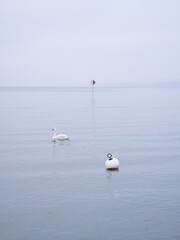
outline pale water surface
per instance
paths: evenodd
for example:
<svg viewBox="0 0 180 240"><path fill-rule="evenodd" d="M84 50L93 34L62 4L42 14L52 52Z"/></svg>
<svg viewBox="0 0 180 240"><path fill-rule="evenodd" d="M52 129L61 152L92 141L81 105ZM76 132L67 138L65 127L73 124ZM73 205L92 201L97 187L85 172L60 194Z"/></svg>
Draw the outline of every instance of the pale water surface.
<svg viewBox="0 0 180 240"><path fill-rule="evenodd" d="M0 240L97 240L176 240L180 239L180 89L146 88L96 88L93 97L89 88L0 88L0 134ZM107 172L104 165L108 151L120 160L120 172ZM52 136L51 128L57 127L57 133L66 133L71 137L71 142L51 142Z"/></svg>

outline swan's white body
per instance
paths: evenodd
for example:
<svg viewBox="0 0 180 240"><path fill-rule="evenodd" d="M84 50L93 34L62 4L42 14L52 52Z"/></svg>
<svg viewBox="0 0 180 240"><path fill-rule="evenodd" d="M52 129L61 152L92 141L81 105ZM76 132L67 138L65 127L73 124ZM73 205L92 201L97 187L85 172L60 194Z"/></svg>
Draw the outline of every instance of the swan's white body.
<svg viewBox="0 0 180 240"><path fill-rule="evenodd" d="M119 163L118 159L114 158L110 159L107 159L105 163L106 170L107 169L114 170L119 168Z"/></svg>
<svg viewBox="0 0 180 240"><path fill-rule="evenodd" d="M60 134L56 135L56 128L54 128L52 129L53 133L53 141L59 140L63 140L61 141L65 140L69 140L69 136L65 134Z"/></svg>

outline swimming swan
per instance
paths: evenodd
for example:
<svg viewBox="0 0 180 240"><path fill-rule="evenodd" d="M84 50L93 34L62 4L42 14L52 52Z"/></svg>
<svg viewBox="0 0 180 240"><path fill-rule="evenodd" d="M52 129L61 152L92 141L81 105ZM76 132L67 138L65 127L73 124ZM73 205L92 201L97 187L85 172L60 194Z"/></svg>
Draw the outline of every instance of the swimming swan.
<svg viewBox="0 0 180 240"><path fill-rule="evenodd" d="M56 128L54 128L52 129L53 133L53 141L59 140L63 140L61 141L65 140L69 140L69 136L65 135L66 134L62 134L56 135Z"/></svg>

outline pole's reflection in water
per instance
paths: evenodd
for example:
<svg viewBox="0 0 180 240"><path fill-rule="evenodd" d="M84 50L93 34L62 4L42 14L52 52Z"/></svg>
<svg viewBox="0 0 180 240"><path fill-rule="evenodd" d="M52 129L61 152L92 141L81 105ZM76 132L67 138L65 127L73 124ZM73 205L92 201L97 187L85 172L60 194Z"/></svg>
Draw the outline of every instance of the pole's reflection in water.
<svg viewBox="0 0 180 240"><path fill-rule="evenodd" d="M92 103L94 103L94 89L92 87Z"/></svg>
<svg viewBox="0 0 180 240"><path fill-rule="evenodd" d="M97 140L96 131L96 119L95 104L95 100L94 91L92 87L91 105L91 120L92 118L91 122L92 136L91 134L92 140L92 150L91 148L92 158L95 159L96 159L97 155L97 149L96 138Z"/></svg>
<svg viewBox="0 0 180 240"><path fill-rule="evenodd" d="M92 130L94 135L95 133L96 127L96 123L95 110L95 101L93 96L92 101Z"/></svg>

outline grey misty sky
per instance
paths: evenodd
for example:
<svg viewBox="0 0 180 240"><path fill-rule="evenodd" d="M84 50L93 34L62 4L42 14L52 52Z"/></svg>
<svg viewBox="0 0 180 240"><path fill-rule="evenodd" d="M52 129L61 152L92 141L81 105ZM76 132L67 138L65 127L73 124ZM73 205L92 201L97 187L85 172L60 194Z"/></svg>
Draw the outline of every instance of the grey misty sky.
<svg viewBox="0 0 180 240"><path fill-rule="evenodd" d="M0 0L0 63L1 67L0 76L0 86L89 86L91 80L95 79L97 83L96 86L132 86L135 84L146 84L179 81L180 77L180 4L180 0L93 0L89 1L81 0L68 0L64 1L54 0Z"/></svg>

